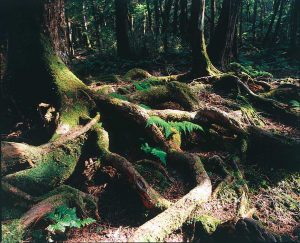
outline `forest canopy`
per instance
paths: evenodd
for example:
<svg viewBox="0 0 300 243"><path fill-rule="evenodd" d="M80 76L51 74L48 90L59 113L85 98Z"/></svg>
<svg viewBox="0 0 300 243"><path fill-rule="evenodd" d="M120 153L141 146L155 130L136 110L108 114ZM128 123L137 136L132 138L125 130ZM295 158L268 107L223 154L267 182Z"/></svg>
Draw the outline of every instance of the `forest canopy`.
<svg viewBox="0 0 300 243"><path fill-rule="evenodd" d="M21 0L1 0L0 5L0 61L1 209L1 242L104 242L300 242L300 0Z"/></svg>

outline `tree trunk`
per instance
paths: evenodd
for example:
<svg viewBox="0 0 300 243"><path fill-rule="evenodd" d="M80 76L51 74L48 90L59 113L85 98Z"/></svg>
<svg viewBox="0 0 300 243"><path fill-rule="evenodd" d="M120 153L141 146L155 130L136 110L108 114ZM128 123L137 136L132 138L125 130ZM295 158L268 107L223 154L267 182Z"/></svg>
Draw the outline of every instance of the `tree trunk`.
<svg viewBox="0 0 300 243"><path fill-rule="evenodd" d="M197 77L210 75L216 73L217 71L212 64L207 54L206 49L204 34L204 28L205 6L205 0L193 0L191 7L191 14L189 26L192 51L192 74ZM200 18L200 23L198 22Z"/></svg>
<svg viewBox="0 0 300 243"><path fill-rule="evenodd" d="M210 2L211 4L210 8L211 14L210 29L210 37L211 39L213 35L215 30L215 20L216 8L216 4L215 0L211 0Z"/></svg>
<svg viewBox="0 0 300 243"><path fill-rule="evenodd" d="M298 24L300 20L300 3L298 0L294 0L291 5L291 12L290 37L290 52L293 53L294 53L297 48L297 35L299 27Z"/></svg>
<svg viewBox="0 0 300 243"><path fill-rule="evenodd" d="M36 108L41 102L56 105L54 106L59 107L57 93L53 79L53 74L64 71L61 69L51 71L55 65L49 67L54 60L49 58L55 54L65 61L68 60L68 51L66 27L64 12L64 1L59 0L42 3L38 1L19 1L13 0L9 3L7 8L9 12L7 19L8 33L8 61L9 65L7 70L9 78L7 84L10 96L18 97L17 104L18 108L27 116L33 116L37 115ZM43 9L47 9L42 16L41 13ZM49 47L49 39L51 39L51 47Z"/></svg>
<svg viewBox="0 0 300 243"><path fill-rule="evenodd" d="M129 42L128 31L128 0L115 0L116 20L116 27L117 47L117 52L119 57L126 58L130 58L131 56L131 51Z"/></svg>
<svg viewBox="0 0 300 243"><path fill-rule="evenodd" d="M275 43L276 41L276 39L279 34L280 27L283 13L284 6L286 3L286 1L285 0L281 0L280 5L279 11L279 15L276 23L274 32L272 40L272 43Z"/></svg>
<svg viewBox="0 0 300 243"><path fill-rule="evenodd" d="M164 50L166 52L168 52L168 46L169 48L168 41L169 34L168 32L169 30L170 14L173 1L174 0L166 0L165 3L163 14L162 27L163 40Z"/></svg>
<svg viewBox="0 0 300 243"><path fill-rule="evenodd" d="M253 43L255 42L256 38L256 26L257 12L258 4L258 0L255 0L254 3L253 13L252 26L252 39Z"/></svg>
<svg viewBox="0 0 300 243"><path fill-rule="evenodd" d="M173 19L173 34L176 35L178 31L178 14L179 4L179 0L175 0L174 6Z"/></svg>
<svg viewBox="0 0 300 243"><path fill-rule="evenodd" d="M237 29L237 23L238 15L241 5L242 0L223 0L222 10L216 27L214 35L211 40L208 47L208 52L214 64L220 66L224 70L226 69L231 60L233 55L232 51L234 40L235 32Z"/></svg>
<svg viewBox="0 0 300 243"><path fill-rule="evenodd" d="M273 27L275 19L277 15L277 13L279 9L280 3L282 1L278 0L274 0L273 9L273 13L271 19L271 21L269 25L263 41L263 45L265 46L269 40L271 32L272 32Z"/></svg>
<svg viewBox="0 0 300 243"><path fill-rule="evenodd" d="M187 41L187 28L188 24L187 7L187 0L180 0L180 32L183 40Z"/></svg>
<svg viewBox="0 0 300 243"><path fill-rule="evenodd" d="M86 47L89 49L91 49L92 48L90 40L88 26L87 17L87 13L86 4L85 0L83 0L82 5L82 15L83 19L84 33L83 32Z"/></svg>
<svg viewBox="0 0 300 243"><path fill-rule="evenodd" d="M148 21L148 31L152 33L153 30L152 25L152 13L149 0L146 0L147 11Z"/></svg>
<svg viewBox="0 0 300 243"><path fill-rule="evenodd" d="M154 0L154 10L155 26L155 32L156 36L158 36L160 32L160 16L159 7L159 3L158 1L160 0Z"/></svg>
<svg viewBox="0 0 300 243"><path fill-rule="evenodd" d="M100 21L99 10L97 6L97 4L95 0L91 0L94 20L94 26L96 38L96 41L98 49L101 50L103 48L100 31Z"/></svg>
<svg viewBox="0 0 300 243"><path fill-rule="evenodd" d="M67 27L67 32L68 42L70 57L73 57L75 53L74 52L73 37L73 32L72 25L71 21L67 18L66 17Z"/></svg>

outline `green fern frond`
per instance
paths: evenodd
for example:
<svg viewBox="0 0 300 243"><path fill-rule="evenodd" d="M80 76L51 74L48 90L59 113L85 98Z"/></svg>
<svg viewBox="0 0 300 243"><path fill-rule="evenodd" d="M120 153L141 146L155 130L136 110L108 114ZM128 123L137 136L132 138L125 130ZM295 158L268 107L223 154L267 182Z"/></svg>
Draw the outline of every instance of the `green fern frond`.
<svg viewBox="0 0 300 243"><path fill-rule="evenodd" d="M155 116L151 116L147 121L147 123L146 127L150 126L151 125L155 125L161 127L164 131L166 138L168 138L171 134L172 133L171 130L171 125L167 122L159 117Z"/></svg>
<svg viewBox="0 0 300 243"><path fill-rule="evenodd" d="M112 93L108 96L110 96L114 98L120 99L126 101L128 101L127 97L124 96L120 94L116 93Z"/></svg>
<svg viewBox="0 0 300 243"><path fill-rule="evenodd" d="M172 133L172 132L171 128L175 128L179 133L183 133L185 134L190 133L194 131L204 131L202 127L194 123L186 121L180 122L168 122L164 120L159 117L155 116L152 116L148 119L146 127L147 126L154 125L158 126L162 128L165 134L166 138L168 138Z"/></svg>
<svg viewBox="0 0 300 243"><path fill-rule="evenodd" d="M147 110L150 110L152 108L148 106L143 104L139 104L139 106Z"/></svg>
<svg viewBox="0 0 300 243"><path fill-rule="evenodd" d="M149 146L148 143L146 143L141 146L141 150L148 154L150 154L156 157L161 161L163 165L166 165L166 159L167 153L160 149Z"/></svg>
<svg viewBox="0 0 300 243"><path fill-rule="evenodd" d="M173 127L180 133L184 132L183 133L185 134L190 133L194 131L200 131L204 132L203 128L200 126L191 122L185 121L181 122L169 122L169 124Z"/></svg>

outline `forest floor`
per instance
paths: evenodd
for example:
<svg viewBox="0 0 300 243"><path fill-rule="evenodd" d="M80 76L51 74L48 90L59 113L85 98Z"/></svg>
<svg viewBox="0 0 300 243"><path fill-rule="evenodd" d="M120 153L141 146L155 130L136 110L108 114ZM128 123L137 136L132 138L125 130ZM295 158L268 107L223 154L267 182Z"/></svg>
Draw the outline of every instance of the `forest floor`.
<svg viewBox="0 0 300 243"><path fill-rule="evenodd" d="M270 230L279 234L287 234L294 240L300 241L300 173L271 166L252 157L242 166L245 173L244 181L239 181L223 186L216 195L207 202L195 213L200 215L206 212L224 222L235 217L238 205L239 197L235 189L245 183L249 185L249 199L251 208L255 208L253 218L259 221ZM69 229L62 238L68 242L123 242L131 237L136 228L153 217L150 212L146 211L134 191L127 186L122 177L111 166L104 166L92 182L82 186L73 177L68 182L78 188L95 196L99 197L100 221L80 229ZM108 74L122 75L132 68L141 68L156 76L176 74L186 72L189 65L188 53L184 55L170 55L163 58L141 61L124 61L107 57L107 59L82 53L77 55L73 63L74 72L87 84L94 89L98 89L108 84L114 89L131 85L127 82L109 83L106 78ZM135 164L136 169L141 173L148 182L166 198L173 202L183 196L190 190L190 185L185 183L186 179L169 164L166 168L169 178L165 177L160 170L147 165ZM223 179L214 170L206 158L216 155L225 160L231 156L224 148L212 149L204 145L203 147L183 144L184 150L198 154L202 159L206 170L211 178L214 188ZM295 138L300 139L300 127L286 125L275 120L257 109L257 121L263 129L272 131ZM197 95L200 101L225 111L231 108L227 105L237 101L233 99L223 97L213 91L208 83ZM276 82L280 80L285 80L291 76L299 86L300 72L296 65L286 69L276 67L272 70L267 70L276 76L269 82ZM183 228L169 235L166 241L175 242L193 240L193 233L188 232ZM122 146L118 148L121 155L133 161L138 161L142 152L129 149L123 150ZM14 128L8 130L1 136L7 139L14 139L21 136L23 132L19 125ZM169 102L157 108L173 108L180 109L177 104ZM130 142L130 138L118 135L120 141ZM29 236L28 240L38 237L39 231L35 230L36 236ZM272 66L271 61L264 66ZM121 129L126 129L120 123Z"/></svg>

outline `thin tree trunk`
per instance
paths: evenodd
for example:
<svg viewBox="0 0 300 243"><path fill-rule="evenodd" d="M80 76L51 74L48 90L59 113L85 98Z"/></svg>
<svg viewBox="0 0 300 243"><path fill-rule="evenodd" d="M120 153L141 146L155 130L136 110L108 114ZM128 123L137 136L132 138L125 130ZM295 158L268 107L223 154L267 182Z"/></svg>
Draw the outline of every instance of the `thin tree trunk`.
<svg viewBox="0 0 300 243"><path fill-rule="evenodd" d="M147 11L148 23L148 32L149 30L152 34L153 29L152 24L152 13L149 0L146 0Z"/></svg>
<svg viewBox="0 0 300 243"><path fill-rule="evenodd" d="M215 0L211 0L210 2L211 4L210 8L211 14L210 29L210 37L211 39L213 35L215 30L215 22L216 6L216 2Z"/></svg>
<svg viewBox="0 0 300 243"><path fill-rule="evenodd" d="M253 43L255 42L256 38L256 28L257 12L258 4L258 0L254 0L253 16L252 23L252 39Z"/></svg>
<svg viewBox="0 0 300 243"><path fill-rule="evenodd" d="M66 18L67 26L67 33L68 41L69 51L70 57L73 57L74 55L73 37L72 28L72 24L68 18Z"/></svg>
<svg viewBox="0 0 300 243"><path fill-rule="evenodd" d="M282 17L284 6L286 2L285 0L281 0L280 5L279 11L279 15L276 23L274 32L272 40L272 43L275 43L276 41L277 36L279 35L279 31L281 23Z"/></svg>
<svg viewBox="0 0 300 243"><path fill-rule="evenodd" d="M96 38L96 42L99 50L101 50L103 47L101 36L100 23L99 8L98 10L97 4L95 0L91 0L92 2L93 13L94 19L94 25Z"/></svg>
<svg viewBox="0 0 300 243"><path fill-rule="evenodd" d="M155 32L156 36L158 36L160 32L160 16L159 7L159 3L158 1L160 0L154 0L154 10L155 26Z"/></svg>
<svg viewBox="0 0 300 243"><path fill-rule="evenodd" d="M91 44L89 36L88 26L86 12L87 12L86 7L86 3L84 0L82 3L82 9L83 21L84 31L84 35L86 46L89 50L92 47Z"/></svg>
<svg viewBox="0 0 300 243"><path fill-rule="evenodd" d="M270 35L272 31L275 19L275 18L277 15L277 13L279 9L280 4L280 0L274 0L273 9L273 13L271 19L271 21L269 25L263 41L263 45L265 46L269 40Z"/></svg>
<svg viewBox="0 0 300 243"><path fill-rule="evenodd" d="M175 0L174 5L173 20L173 34L176 35L178 31L178 14L179 4L179 0Z"/></svg>

